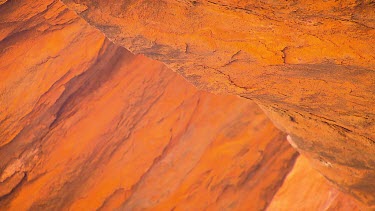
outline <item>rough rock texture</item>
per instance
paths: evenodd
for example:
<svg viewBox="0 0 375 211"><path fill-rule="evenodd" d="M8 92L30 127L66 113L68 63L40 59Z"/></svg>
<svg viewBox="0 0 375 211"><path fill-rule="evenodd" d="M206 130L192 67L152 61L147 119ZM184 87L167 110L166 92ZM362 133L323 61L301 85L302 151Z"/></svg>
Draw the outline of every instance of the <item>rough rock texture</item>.
<svg viewBox="0 0 375 211"><path fill-rule="evenodd" d="M269 211L276 210L274 211L286 210L337 210L373 210L354 201L349 197L328 184L326 179L314 169L310 165L308 161L304 156L300 156L297 160L292 170L284 182L282 187L277 192L267 210Z"/></svg>
<svg viewBox="0 0 375 211"><path fill-rule="evenodd" d="M375 204L375 36L375 5L373 1L346 0L342 1L325 0L320 1L302 0L287 1L201 0L164 0L160 1L148 0L62 0L70 7L91 24L103 32L111 40L125 47L134 53L140 53L163 62L200 88L213 92L234 94L255 100L279 128L291 135L298 150L312 161L315 167L330 181L368 204Z"/></svg>
<svg viewBox="0 0 375 211"><path fill-rule="evenodd" d="M315 207L323 201L330 209L337 210L336 204L341 204L347 210L369 209L334 189L304 161L299 159L295 168L293 168L297 155L287 142L284 134L277 130L256 105L250 101L232 96L218 96L198 90L161 64L141 56L134 56L126 50L111 43L98 31L93 29L58 1L49 0L37 1L8 1L0 7L0 210L110 210L114 208L129 209L162 209L191 210L204 209L258 210L267 208L271 210L285 210ZM301 196L310 197L310 200L289 201L289 197L296 197L296 192ZM333 191L336 196L327 201L325 196ZM308 185L316 185L325 189L311 189Z"/></svg>

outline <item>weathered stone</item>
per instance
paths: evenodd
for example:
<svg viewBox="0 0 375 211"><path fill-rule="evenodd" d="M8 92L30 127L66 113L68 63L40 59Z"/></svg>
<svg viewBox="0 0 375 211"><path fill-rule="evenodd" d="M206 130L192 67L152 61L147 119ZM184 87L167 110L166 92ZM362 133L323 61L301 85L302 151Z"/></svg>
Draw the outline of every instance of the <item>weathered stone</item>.
<svg viewBox="0 0 375 211"><path fill-rule="evenodd" d="M69 10L60 1L48 0L37 1L20 0L4 2L0 8L0 210L112 210L116 208L125 209L187 209L191 210L204 209L260 210L269 209L287 210L319 207L323 201L326 207L334 210L345 209L369 209L326 183L319 174L311 169L306 161L299 159L295 169L294 164L297 154L286 141L286 135L277 130L257 106L250 101L232 96L220 96L197 90L180 77L161 64L141 56L134 56L126 50L108 41L99 31L95 30ZM81 4L73 4L74 8L82 13L90 8ZM302 196L313 197L301 204L295 190ZM296 135L289 137L291 143L300 143ZM336 197L327 199L333 191ZM324 160L324 165L333 165ZM297 116L293 121L300 121Z"/></svg>
<svg viewBox="0 0 375 211"><path fill-rule="evenodd" d="M163 62L198 87L212 92L238 95L257 102L279 128L297 138L296 142L301 153L312 159L317 169L328 178L342 188L369 204L375 204L375 47L375 5L373 1L311 1L307 0L285 1L254 1L232 0L192 1L170 0L119 0L113 1L63 0L70 8L85 7L85 11L77 11L87 22L99 29L111 40L125 47L134 53L141 53Z"/></svg>

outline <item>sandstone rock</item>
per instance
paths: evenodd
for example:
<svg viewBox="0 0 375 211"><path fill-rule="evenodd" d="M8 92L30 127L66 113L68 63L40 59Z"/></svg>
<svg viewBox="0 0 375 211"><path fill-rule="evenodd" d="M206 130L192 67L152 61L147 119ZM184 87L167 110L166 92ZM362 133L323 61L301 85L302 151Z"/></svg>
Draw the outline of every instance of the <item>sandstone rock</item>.
<svg viewBox="0 0 375 211"><path fill-rule="evenodd" d="M285 140L285 135L277 130L254 103L232 96L218 96L199 91L161 64L141 56L134 56L126 50L111 43L98 31L90 27L58 1L43 1L33 8L33 1L9 2L1 8L2 34L0 59L1 63L1 109L0 210L83 210L120 208L133 209L167 207L190 208L224 208L249 207L263 210L269 203L293 165L297 154ZM253 202L247 203L250 198Z"/></svg>
<svg viewBox="0 0 375 211"><path fill-rule="evenodd" d="M168 0L157 1L149 0L118 0L114 1L62 0L70 7L77 4L87 8L83 11L77 11L87 22L102 31L111 40L125 47L134 53L141 53L163 62L198 87L216 93L234 94L251 99L258 103L278 127L292 136L301 152L312 160L316 168L330 180L368 204L375 204L375 58L375 4L371 1L310 1L306 0L288 1L253 1L231 0L194 1Z"/></svg>
<svg viewBox="0 0 375 211"><path fill-rule="evenodd" d="M294 196L296 190L301 196L322 195L315 200L311 200L304 205L314 207L333 191L337 194L335 199L326 201L327 206L336 209L335 204L345 200L344 209L360 209L362 205L326 184L322 177L299 159L295 169L293 164L298 156L286 140L286 135L277 130L257 106L250 101L233 96L219 96L198 90L163 65L142 56L135 56L126 50L111 43L98 31L92 28L58 1L51 0L33 1L21 0L7 2L0 6L0 200L0 210L111 210L115 208L126 209L218 209L247 210L295 208L294 201L283 203ZM325 189L305 188L306 182L294 178L302 172L307 181ZM85 6L74 5L79 11L87 10Z"/></svg>
<svg viewBox="0 0 375 211"><path fill-rule="evenodd" d="M276 211L298 210L369 210L374 210L370 208L357 203L346 195L331 186L323 176L310 167L308 160L304 156L300 156L297 160L292 170L284 182L282 187L277 192L267 210L269 211L278 210ZM296 186L296 184L300 184L302 186Z"/></svg>

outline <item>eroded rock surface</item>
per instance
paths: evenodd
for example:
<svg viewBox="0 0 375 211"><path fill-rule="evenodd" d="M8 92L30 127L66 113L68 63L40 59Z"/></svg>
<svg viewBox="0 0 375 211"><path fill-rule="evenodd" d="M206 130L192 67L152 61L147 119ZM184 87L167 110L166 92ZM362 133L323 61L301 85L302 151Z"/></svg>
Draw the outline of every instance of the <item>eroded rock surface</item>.
<svg viewBox="0 0 375 211"><path fill-rule="evenodd" d="M231 0L194 1L168 0L159 1L147 0L118 0L114 1L62 0L89 23L103 32L111 40L125 47L134 53L142 53L152 58L163 62L198 87L212 92L235 94L256 101L279 128L294 137L298 150L310 159L321 173L338 186L369 204L375 204L375 54L375 5L373 1L311 1L307 0L287 1L253 1Z"/></svg>
<svg viewBox="0 0 375 211"><path fill-rule="evenodd" d="M142 56L135 56L123 48L116 46L65 7L61 2L52 0L34 1L6 1L0 7L0 197L0 210L83 210L144 209L193 210L202 209L261 210L266 209L287 210L315 206L323 201L327 207L336 210L335 204L346 202L340 209L359 210L363 208L357 201L334 189L320 175L299 159L294 169L294 163L298 156L286 140L286 134L277 130L257 106L250 101L232 96L219 96L199 91L163 65ZM314 196L310 201L296 203L287 199L295 197L297 191L300 196ZM327 201L325 196L332 191L337 195ZM88 7L76 5L76 10L85 11ZM307 185L313 184L323 188L314 189Z"/></svg>
<svg viewBox="0 0 375 211"><path fill-rule="evenodd" d="M267 210L270 211L277 211L284 210L282 211L293 210L349 210L373 210L373 209L355 202L348 196L339 191L331 185L328 184L326 179L314 169L311 166L308 160L304 156L300 156L297 160L292 170L284 182L282 187L277 192ZM300 186L296 186L296 184L300 184Z"/></svg>
<svg viewBox="0 0 375 211"><path fill-rule="evenodd" d="M29 1L11 1L0 7L2 35L0 61L1 92L0 210L85 210L121 208L125 209L188 208L242 208L265 209L293 166L297 154L285 140L285 134L278 131L255 104L233 96L218 96L200 91L161 64L141 56L134 56L126 50L111 43L98 31L93 29L58 1L41 1L37 3Z"/></svg>

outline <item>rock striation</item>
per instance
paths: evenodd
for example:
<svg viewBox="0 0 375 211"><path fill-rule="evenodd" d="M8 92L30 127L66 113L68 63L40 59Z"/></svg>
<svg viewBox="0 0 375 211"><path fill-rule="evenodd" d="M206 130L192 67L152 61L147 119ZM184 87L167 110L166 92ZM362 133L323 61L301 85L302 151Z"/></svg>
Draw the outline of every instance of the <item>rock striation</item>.
<svg viewBox="0 0 375 211"><path fill-rule="evenodd" d="M299 156L286 140L286 134L277 130L254 102L234 96L215 95L199 90L162 64L140 55L135 56L125 49L112 43L99 31L94 29L58 0L46 0L36 1L21 0L17 1L0 1L0 210L142 210L199 210L203 209L216 210L293 210L319 208L331 210L370 210L370 208L334 188L321 175L311 168L305 158ZM80 12L89 11L89 6L81 4L69 4ZM288 139L290 143L301 151L299 139L292 135ZM297 125L303 123L303 117L293 117Z"/></svg>
<svg viewBox="0 0 375 211"><path fill-rule="evenodd" d="M263 209L268 206L272 198L293 166L297 154L285 140L285 135L278 131L255 104L233 96L218 96L198 90L161 64L141 56L135 56L126 50L111 43L98 31L92 28L58 1L50 0L35 2L25 0L8 2L0 8L1 29L0 54L1 99L0 154L0 210L92 210L96 209L109 210L116 208L137 209L162 207L167 208L246 208ZM250 199L254 202L246 203Z"/></svg>
<svg viewBox="0 0 375 211"><path fill-rule="evenodd" d="M114 1L62 0L73 9L91 25L102 31L110 40L125 47L134 53L141 53L151 58L161 61L199 88L217 93L232 94L254 100L267 114L279 129L291 135L299 152L309 158L313 164L326 178L339 187L368 204L375 204L375 47L375 5L373 1L357 1L353 0L341 1L311 1L307 0L285 1L201 0L164 0L160 1L146 0L118 0Z"/></svg>

